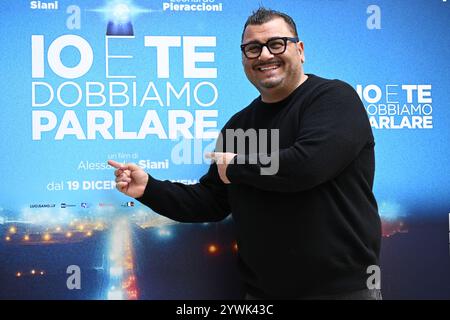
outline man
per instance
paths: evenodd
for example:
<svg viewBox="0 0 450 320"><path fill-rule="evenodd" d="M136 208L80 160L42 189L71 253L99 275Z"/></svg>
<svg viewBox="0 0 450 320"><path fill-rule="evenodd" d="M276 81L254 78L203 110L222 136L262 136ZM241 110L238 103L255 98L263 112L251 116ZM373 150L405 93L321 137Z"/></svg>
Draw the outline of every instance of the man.
<svg viewBox="0 0 450 320"><path fill-rule="evenodd" d="M258 156L256 161L248 154L236 154L236 150L217 150L208 156L215 160L197 185L187 185L156 180L134 164L121 164L109 161L115 168L117 187L121 192L137 199L157 212L174 220L185 222L221 221L231 212L236 224L240 268L247 290L249 299L279 298L298 299L381 299L380 291L367 289L367 267L378 264L380 244L380 221L372 189L374 174L374 140L365 110L355 91L346 83L336 80L328 80L302 72L305 59L303 42L299 41L295 23L288 15L261 7L249 17L244 27L241 46L243 67L250 81L261 93L250 105L232 117L222 130L222 134L231 129L265 129L278 130L280 149ZM267 164L260 160L278 161L276 174L261 174Z"/></svg>

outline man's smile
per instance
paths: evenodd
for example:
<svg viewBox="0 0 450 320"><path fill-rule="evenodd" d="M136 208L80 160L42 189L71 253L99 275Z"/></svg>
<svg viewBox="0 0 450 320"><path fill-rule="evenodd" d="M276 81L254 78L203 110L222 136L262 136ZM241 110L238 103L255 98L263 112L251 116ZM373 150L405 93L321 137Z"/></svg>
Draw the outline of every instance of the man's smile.
<svg viewBox="0 0 450 320"><path fill-rule="evenodd" d="M257 65L254 69L255 69L261 72L270 72L270 71L278 69L281 65L281 63L279 62L271 62L273 63L269 63L261 64Z"/></svg>

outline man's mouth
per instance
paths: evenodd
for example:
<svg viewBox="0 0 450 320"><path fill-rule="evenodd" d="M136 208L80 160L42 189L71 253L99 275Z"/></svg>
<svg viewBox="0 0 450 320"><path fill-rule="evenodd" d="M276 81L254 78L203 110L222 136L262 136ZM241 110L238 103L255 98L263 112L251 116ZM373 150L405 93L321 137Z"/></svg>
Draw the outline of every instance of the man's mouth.
<svg viewBox="0 0 450 320"><path fill-rule="evenodd" d="M272 63L270 64L266 64L257 66L256 68L258 71L265 72L277 69L282 65L279 63Z"/></svg>

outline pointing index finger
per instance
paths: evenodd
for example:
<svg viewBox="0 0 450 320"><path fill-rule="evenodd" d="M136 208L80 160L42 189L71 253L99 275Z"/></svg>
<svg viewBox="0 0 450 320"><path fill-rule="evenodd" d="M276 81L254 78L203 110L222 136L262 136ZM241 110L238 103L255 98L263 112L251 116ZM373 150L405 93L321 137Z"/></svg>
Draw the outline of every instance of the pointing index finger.
<svg viewBox="0 0 450 320"><path fill-rule="evenodd" d="M215 160L216 158L215 152L207 152L206 154L205 152L205 157L209 159Z"/></svg>
<svg viewBox="0 0 450 320"><path fill-rule="evenodd" d="M117 162L113 160L108 160L107 163L113 167L117 169L121 169L124 170L126 169L126 165L125 167L122 163Z"/></svg>

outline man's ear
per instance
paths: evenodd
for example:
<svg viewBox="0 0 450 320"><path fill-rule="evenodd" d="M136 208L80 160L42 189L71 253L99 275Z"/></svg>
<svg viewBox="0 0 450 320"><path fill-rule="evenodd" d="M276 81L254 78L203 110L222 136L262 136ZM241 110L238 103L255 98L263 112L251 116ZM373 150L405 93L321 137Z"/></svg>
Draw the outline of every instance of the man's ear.
<svg viewBox="0 0 450 320"><path fill-rule="evenodd" d="M305 61L304 44L302 41L299 41L297 44L297 48L301 58L301 62L304 63Z"/></svg>

